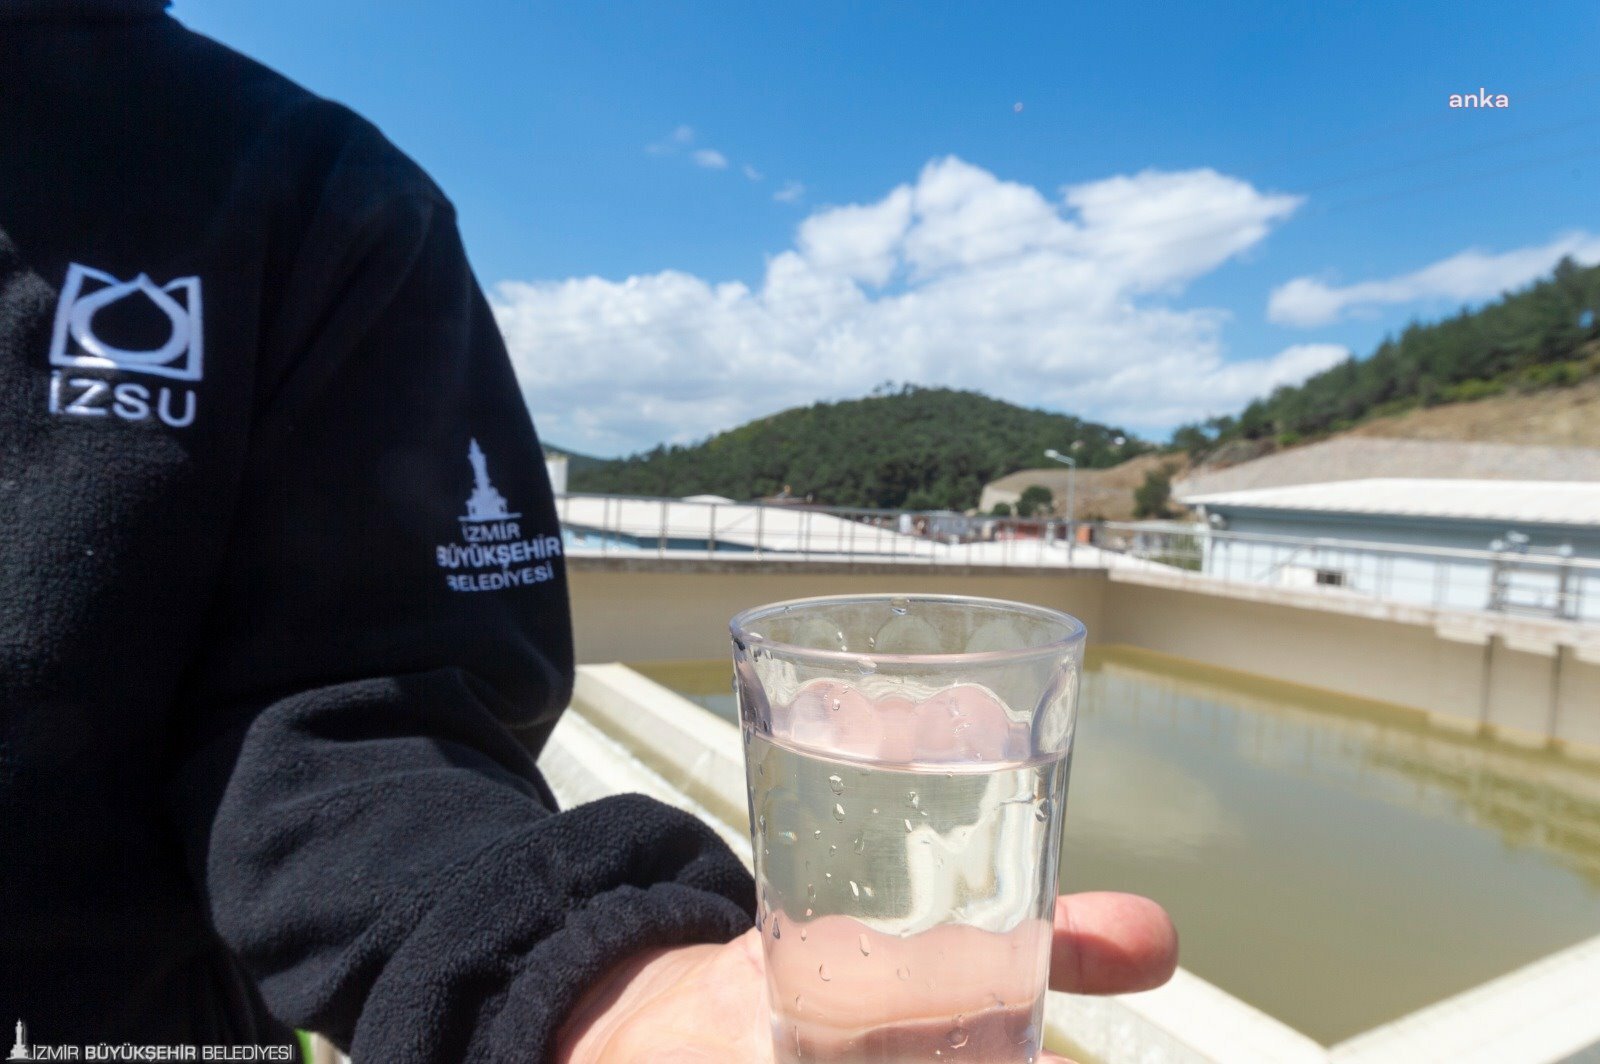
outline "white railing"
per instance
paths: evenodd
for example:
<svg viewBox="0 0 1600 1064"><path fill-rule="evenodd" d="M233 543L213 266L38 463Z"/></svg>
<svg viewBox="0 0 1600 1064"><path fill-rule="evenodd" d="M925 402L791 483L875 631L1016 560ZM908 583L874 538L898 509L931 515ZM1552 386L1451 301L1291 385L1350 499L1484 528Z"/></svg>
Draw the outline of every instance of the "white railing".
<svg viewBox="0 0 1600 1064"><path fill-rule="evenodd" d="M1057 519L1026 519L973 516L934 511L908 511L777 503L738 503L653 497L568 494L556 498L568 552L582 556L605 555L675 557L715 555L718 559L829 560L915 564L990 565L1033 568L1096 564L1093 558L1081 557L1069 539L1067 522Z"/></svg>
<svg viewBox="0 0 1600 1064"><path fill-rule="evenodd" d="M1600 561L1517 549L1476 550L1318 537L1312 538L1220 531L1201 524L1100 522L1072 524L1059 518L1023 518L779 503L744 503L652 497L566 494L556 500L569 555L750 560L986 566L1037 569L1073 567L1195 573L1195 579L1284 587L1451 609L1511 613L1581 621L1600 621Z"/></svg>
<svg viewBox="0 0 1600 1064"><path fill-rule="evenodd" d="M1534 552L1514 547L1479 550L1317 537L1311 538L1222 531L1198 525L1170 529L1138 524L1105 523L1094 527L1093 540L1100 550L1196 572L1215 580L1326 590L1441 608L1479 610L1572 620L1600 621L1600 560L1580 558L1558 551Z"/></svg>

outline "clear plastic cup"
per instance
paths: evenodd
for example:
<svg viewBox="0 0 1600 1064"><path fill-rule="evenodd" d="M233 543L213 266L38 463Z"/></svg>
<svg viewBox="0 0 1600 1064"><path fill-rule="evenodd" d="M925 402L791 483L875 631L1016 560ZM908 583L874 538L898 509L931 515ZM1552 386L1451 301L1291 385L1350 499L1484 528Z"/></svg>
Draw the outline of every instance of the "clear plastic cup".
<svg viewBox="0 0 1600 1064"><path fill-rule="evenodd" d="M877 1064L917 1060L1025 1064L1039 1055L1061 830L1086 629L1069 615L1031 605L956 596L876 595L818 598L764 606L741 613L731 623L735 677L745 748L758 897L775 1048L778 1061Z"/></svg>

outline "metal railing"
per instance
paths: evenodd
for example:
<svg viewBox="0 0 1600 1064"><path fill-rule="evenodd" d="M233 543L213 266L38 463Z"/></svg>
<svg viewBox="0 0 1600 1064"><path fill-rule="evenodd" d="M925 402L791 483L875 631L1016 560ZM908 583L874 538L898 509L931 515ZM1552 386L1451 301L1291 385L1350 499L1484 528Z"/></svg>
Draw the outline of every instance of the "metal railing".
<svg viewBox="0 0 1600 1064"><path fill-rule="evenodd" d="M1549 551L1466 549L1317 537L1297 537L1223 531L1202 524L1101 522L1072 524L1057 518L1024 518L770 502L736 503L722 500L568 494L556 499L567 551L577 556L714 557L720 560L810 560L1041 569L1138 567L1152 572L1189 573L1196 579L1302 589L1444 608L1514 613L1583 621L1600 621L1600 561Z"/></svg>
<svg viewBox="0 0 1600 1064"><path fill-rule="evenodd" d="M1531 551L1513 544L1496 549L1469 549L1317 537L1297 537L1223 531L1200 525L1168 529L1149 525L1105 523L1095 527L1094 541L1101 550L1196 572L1216 580L1315 589L1446 608L1490 611L1571 620L1600 621L1600 560L1577 558L1568 550Z"/></svg>
<svg viewBox="0 0 1600 1064"><path fill-rule="evenodd" d="M1036 568L1081 564L1067 535L1067 523L1059 519L1028 519L965 515L942 511L913 511L769 502L744 503L645 496L606 496L569 493L556 498L567 550L580 556L607 555L674 557L715 555L720 561L746 558L998 566Z"/></svg>

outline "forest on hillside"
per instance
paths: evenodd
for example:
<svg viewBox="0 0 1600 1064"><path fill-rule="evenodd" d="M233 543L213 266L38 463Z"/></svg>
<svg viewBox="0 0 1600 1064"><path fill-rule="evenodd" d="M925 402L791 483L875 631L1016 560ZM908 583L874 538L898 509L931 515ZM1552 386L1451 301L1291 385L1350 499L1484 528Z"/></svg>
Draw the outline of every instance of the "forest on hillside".
<svg viewBox="0 0 1600 1064"><path fill-rule="evenodd" d="M1386 338L1367 359L1348 359L1294 386L1283 386L1248 405L1242 412L1180 427L1172 436L1172 445L1198 457L1232 440L1274 440L1282 446L1344 430L1362 421L1415 408L1483 398L1509 390L1566 386L1600 373L1600 264L1586 268L1564 258L1549 276L1484 307L1429 324L1412 323L1396 337Z"/></svg>
<svg viewBox="0 0 1600 1064"><path fill-rule="evenodd" d="M715 494L741 500L778 495L787 486L792 495L831 505L921 509L969 509L977 504L983 484L1015 470L1049 464L1043 453L1047 448L1069 451L1084 468L1111 466L1153 448L1124 430L1060 414L1024 408L971 391L883 385L867 398L790 409L688 446L660 446L641 454L571 469L569 484L571 491L672 496Z"/></svg>

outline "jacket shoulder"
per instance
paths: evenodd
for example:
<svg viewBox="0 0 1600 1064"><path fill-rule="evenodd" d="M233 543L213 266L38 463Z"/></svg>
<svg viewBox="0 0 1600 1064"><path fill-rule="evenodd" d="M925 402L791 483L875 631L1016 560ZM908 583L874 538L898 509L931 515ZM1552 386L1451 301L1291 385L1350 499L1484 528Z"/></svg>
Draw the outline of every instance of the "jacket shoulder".
<svg viewBox="0 0 1600 1064"><path fill-rule="evenodd" d="M177 34L172 46L182 57L177 65L194 92L214 101L215 112L208 116L213 128L234 130L238 139L233 149L291 191L333 190L342 184L385 199L423 199L449 206L449 200L419 165L393 143L373 123L345 105L319 95L274 70L219 43L174 23Z"/></svg>

